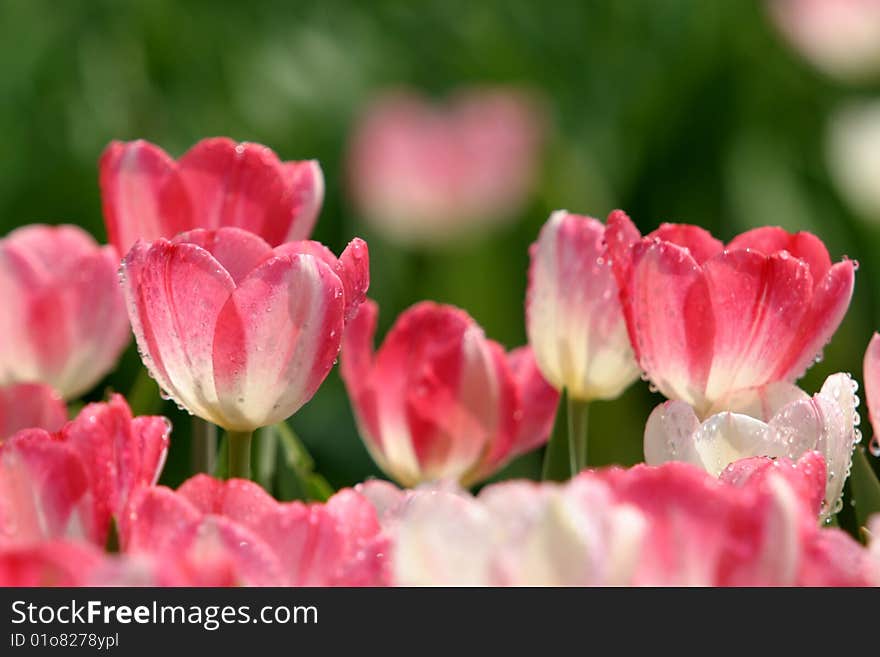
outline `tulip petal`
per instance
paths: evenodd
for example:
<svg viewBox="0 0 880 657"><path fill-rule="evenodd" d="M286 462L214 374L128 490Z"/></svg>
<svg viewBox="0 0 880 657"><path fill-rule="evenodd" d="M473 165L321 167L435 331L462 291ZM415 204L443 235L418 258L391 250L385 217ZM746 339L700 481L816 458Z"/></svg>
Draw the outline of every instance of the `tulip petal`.
<svg viewBox="0 0 880 657"><path fill-rule="evenodd" d="M790 255L807 263L814 283L820 281L831 267L831 259L825 246L819 238L809 232L800 232L792 234L779 227L771 226L765 226L748 231L737 236L728 244L728 250L745 249L750 249L768 256L781 251L787 251Z"/></svg>
<svg viewBox="0 0 880 657"><path fill-rule="evenodd" d="M852 260L845 260L833 265L822 279L816 282L812 301L797 333L788 350L785 358L781 359L774 378L778 380L793 380L801 377L809 366L814 362L839 326L849 306L853 291L855 266Z"/></svg>
<svg viewBox="0 0 880 657"><path fill-rule="evenodd" d="M723 399L732 391L764 385L775 380L778 354L787 350L807 313L812 295L813 282L806 264L782 253L768 257L754 251L738 250L723 252L705 263L703 269L709 292L715 324L715 338L711 370L706 388L706 396L712 400Z"/></svg>
<svg viewBox="0 0 880 657"><path fill-rule="evenodd" d="M150 245L138 242L122 263L123 288L129 308L129 316L145 365L163 390L192 413L225 426L225 418L220 414L217 393L214 383L214 366L213 361L215 320L235 288L233 279L206 250L192 244L173 244L162 239Z"/></svg>
<svg viewBox="0 0 880 657"><path fill-rule="evenodd" d="M359 308L357 313L344 332L341 355L340 372L347 389L357 421L360 434L374 459L381 465L382 461L381 451L382 443L378 414L378 403L375 389L369 382L374 361L373 345L378 315L378 305L368 298Z"/></svg>
<svg viewBox="0 0 880 657"><path fill-rule="evenodd" d="M700 428L700 422L691 406L684 402L674 400L658 405L651 413L646 424L644 435L644 450L645 462L650 465L657 465L669 461L682 461L697 464L701 463L694 445L694 437Z"/></svg>
<svg viewBox="0 0 880 657"><path fill-rule="evenodd" d="M865 353L863 365L864 389L869 416L875 435L880 436L880 334L875 332Z"/></svg>
<svg viewBox="0 0 880 657"><path fill-rule="evenodd" d="M687 250L666 242L652 242L647 239L634 247L632 276L627 292L629 306L638 322L635 332L636 348L641 365L658 389L667 397L686 401L694 405L699 415L706 411L705 387L709 375L716 329L708 286L700 268Z"/></svg>
<svg viewBox="0 0 880 657"><path fill-rule="evenodd" d="M51 387L40 384L17 384L0 387L0 443L21 429L34 428L41 428L51 432L58 431L67 419L67 409L62 399Z"/></svg>
<svg viewBox="0 0 880 657"><path fill-rule="evenodd" d="M100 532L94 528L95 513L93 497L88 487L88 479L82 461L72 447L55 440L46 431L33 429L22 431L0 445L0 542L21 544L52 538L83 538L100 543Z"/></svg>
<svg viewBox="0 0 880 657"><path fill-rule="evenodd" d="M606 256L605 227L595 219L558 211L553 213L530 250L529 282L526 300L526 317L529 340L541 370L557 390L565 388L572 397L583 400L615 398L636 378L637 370L621 310L617 285L610 261Z"/></svg>
<svg viewBox="0 0 880 657"><path fill-rule="evenodd" d="M686 249L697 263L701 264L721 253L724 247L721 241L713 237L709 231L696 225L686 224L663 223L659 228L646 236L650 239L657 239L677 245Z"/></svg>
<svg viewBox="0 0 880 657"><path fill-rule="evenodd" d="M191 244L196 245L209 252L214 258L229 274L237 285L261 262L269 256L272 250L260 236L238 228L225 227L214 230L196 229L177 235L170 241L174 244Z"/></svg>
<svg viewBox="0 0 880 657"><path fill-rule="evenodd" d="M180 221L160 213L158 203L161 186L176 163L160 148L142 139L130 142L113 141L104 151L99 162L99 179L104 217L109 240L116 248L120 257L124 256L137 240L153 241L161 237L168 237L190 227L190 223Z"/></svg>
<svg viewBox="0 0 880 657"><path fill-rule="evenodd" d="M276 423L291 415L311 398L332 367L338 355L343 327L344 295L340 279L323 261L308 255L271 257L254 270L234 292L219 312L213 347L213 369L215 382L228 429L247 430Z"/></svg>
<svg viewBox="0 0 880 657"><path fill-rule="evenodd" d="M544 444L548 439L552 429L560 397L559 392L545 380L538 368L531 347L524 346L511 351L507 356L507 361L515 382L520 402L519 417L519 425L512 455L524 454Z"/></svg>
<svg viewBox="0 0 880 657"><path fill-rule="evenodd" d="M260 235L281 239L288 234L295 210L295 198L289 192L282 164L272 150L259 144L247 143L239 144L227 138L203 139L178 160L177 166L169 175L160 192L159 209L161 216L168 218L174 225L205 228L238 227Z"/></svg>
<svg viewBox="0 0 880 657"><path fill-rule="evenodd" d="M312 232L324 200L325 186L323 172L317 160L286 162L282 164L282 171L291 196L291 200L293 219L285 235L278 236L277 243L281 243L308 239ZM276 243L274 232L276 227L270 225L264 237L271 243Z"/></svg>

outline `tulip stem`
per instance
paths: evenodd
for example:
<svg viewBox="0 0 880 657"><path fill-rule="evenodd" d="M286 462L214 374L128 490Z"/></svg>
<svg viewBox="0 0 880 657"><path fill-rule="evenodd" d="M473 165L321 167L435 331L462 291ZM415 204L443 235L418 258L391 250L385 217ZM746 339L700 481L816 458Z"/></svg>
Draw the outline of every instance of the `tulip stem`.
<svg viewBox="0 0 880 657"><path fill-rule="evenodd" d="M227 434L229 465L227 474L228 478L251 479L251 445L253 432L249 431L228 431Z"/></svg>
<svg viewBox="0 0 880 657"><path fill-rule="evenodd" d="M214 424L193 415L191 419L191 459L194 472L202 472L210 474L214 473L217 447L217 428Z"/></svg>
<svg viewBox="0 0 880 657"><path fill-rule="evenodd" d="M568 423L569 453L572 475L576 474L587 466L588 448L588 430L589 402L568 397L568 410L567 417Z"/></svg>

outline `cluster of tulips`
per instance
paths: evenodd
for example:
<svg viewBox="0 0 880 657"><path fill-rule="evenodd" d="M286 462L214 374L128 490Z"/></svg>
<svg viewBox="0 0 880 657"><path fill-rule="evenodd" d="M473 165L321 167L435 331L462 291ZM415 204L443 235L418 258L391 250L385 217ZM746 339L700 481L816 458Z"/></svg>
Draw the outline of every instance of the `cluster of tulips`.
<svg viewBox="0 0 880 657"><path fill-rule="evenodd" d="M0 335L0 585L880 585L880 539L864 545L827 522L838 511L860 433L856 382L847 374L835 374L812 396L794 385L834 334L850 303L857 263L834 262L817 236L768 227L746 232L725 245L698 226L666 224L644 237L623 211L614 211L605 222L559 210L550 217L531 249L525 319L529 345L506 352L462 309L425 301L404 312L374 351L378 306L370 298L368 245L356 237L339 256L309 237L323 202L323 176L316 161L283 162L265 146L220 138L203 140L177 161L148 142L112 143L100 160L100 186L110 246L101 246L74 225L21 227L0 241ZM398 485L373 479L314 503L277 501L249 477L253 431L285 421L314 395L338 359L362 439L376 462ZM68 422L66 403L86 392L113 368L133 332L144 365L168 399L228 434L228 480L198 473L175 490L156 484L173 436L167 419L134 416L122 395L86 405ZM585 413L589 401L617 397L641 376L668 398L649 417L644 433L645 465L589 469ZM546 444L561 435L563 468L542 482L506 481L467 492L517 456ZM880 414L880 338L874 337L864 363L868 409ZM569 433L552 428L564 409Z"/></svg>

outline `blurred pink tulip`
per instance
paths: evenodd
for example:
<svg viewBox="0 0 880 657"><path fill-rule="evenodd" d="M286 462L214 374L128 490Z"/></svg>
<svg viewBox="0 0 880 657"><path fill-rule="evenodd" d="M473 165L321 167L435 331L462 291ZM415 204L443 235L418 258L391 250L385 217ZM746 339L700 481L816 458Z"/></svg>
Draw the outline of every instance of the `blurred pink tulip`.
<svg viewBox="0 0 880 657"><path fill-rule="evenodd" d="M696 464L717 477L732 462L751 457L786 457L794 461L810 450L816 450L824 457L828 470L828 479L821 510L824 518L840 510L844 483L849 476L853 449L861 437L858 427L856 384L848 374L839 373L828 377L820 392L811 397L795 386L782 382L769 385L749 400L744 400L733 410L718 413L701 422L690 405L680 401L669 401L656 407L647 421L644 437L645 462L654 465L669 461L683 461Z"/></svg>
<svg viewBox="0 0 880 657"><path fill-rule="evenodd" d="M390 239L403 243L428 245L448 241L511 217L521 210L537 177L539 151L543 137L543 117L535 101L524 92L513 89L496 88L461 90L445 107L437 106L413 92L390 93L378 99L369 107L355 129L348 154L348 177L351 193L361 213Z"/></svg>
<svg viewBox="0 0 880 657"><path fill-rule="evenodd" d="M699 226L666 223L644 239L623 211L614 211L609 218L606 234L630 337L638 362L649 379L666 397L690 403L699 419L728 408L730 398L778 381L794 382L816 359L843 319L852 295L856 263L847 259L833 265L824 244L810 233L789 234L779 227L762 227L739 235L726 246Z"/></svg>
<svg viewBox="0 0 880 657"><path fill-rule="evenodd" d="M605 226L593 218L558 211L553 213L530 250L531 261L526 302L526 321L529 340L540 370L550 383L559 390L565 388L571 397L582 400L615 398L638 377L639 372L630 343L620 303L617 285L605 247Z"/></svg>
<svg viewBox="0 0 880 657"><path fill-rule="evenodd" d="M389 332L381 348L374 354L373 343L379 307L369 299L361 308L344 336L341 372L365 443L378 466L403 485L411 486L421 482L450 478L469 486L487 477L512 458L547 441L559 396L537 372L530 350L516 350L508 356L500 345L488 339L473 319L460 309L424 301L403 312Z"/></svg>
<svg viewBox="0 0 880 657"><path fill-rule="evenodd" d="M130 319L145 366L166 394L191 413L229 430L248 431L276 423L291 415L312 397L331 369L337 357L345 321L356 312L369 284L369 259L366 243L355 238L338 259L319 242L290 242L273 249L258 236L235 227L215 230L195 230L149 244L139 240L123 261L121 270Z"/></svg>
<svg viewBox="0 0 880 657"><path fill-rule="evenodd" d="M63 400L51 387L40 384L15 384L0 387L0 443L22 429L31 428L41 428L51 432L58 431L67 419L67 410Z"/></svg>
<svg viewBox="0 0 880 657"><path fill-rule="evenodd" d="M237 584L234 571L226 563L189 561L185 559L160 559L145 555L131 555L109 554L91 543L56 539L31 544L0 548L0 586L32 587L61 586L176 586L232 586Z"/></svg>
<svg viewBox="0 0 880 657"><path fill-rule="evenodd" d="M45 383L53 387L67 399L76 397L89 390L112 369L130 337L123 299L118 287L117 273L118 259L115 249L110 246L100 247L87 232L75 226L30 225L16 230L0 241L0 296L5 304L0 319L0 385L21 382Z"/></svg>
<svg viewBox="0 0 880 657"><path fill-rule="evenodd" d="M390 554L393 583L400 585L528 585L767 586L774 585L863 586L873 581L869 553L842 531L821 529L816 522L815 505L824 482L824 468L820 455L812 454L800 464L751 465L748 477L741 471L736 482L719 481L692 465L680 463L586 471L564 484L511 481L485 487L476 498L461 491L422 489L397 493L399 504L393 505L390 492L364 496L383 499L383 522L391 542Z"/></svg>
<svg viewBox="0 0 880 657"><path fill-rule="evenodd" d="M109 402L89 404L71 421L54 434L41 429L25 429L0 444L0 544L22 545L55 538L83 539L103 547L109 534L112 520L120 523L124 518L131 497L137 490L155 483L163 466L168 446L169 422L163 417L133 417L122 396L114 395Z"/></svg>
<svg viewBox="0 0 880 657"><path fill-rule="evenodd" d="M257 234L272 246L309 238L323 201L324 181L320 166L316 160L282 162L270 148L254 143L237 143L225 137L202 139L176 162L160 148L146 141L111 142L100 159L100 182L105 222L110 240L123 257L138 239L149 241L173 237L178 233L198 228L211 229L237 227Z"/></svg>
<svg viewBox="0 0 880 657"><path fill-rule="evenodd" d="M349 585L382 585L384 576L384 542L375 512L367 500L352 490L339 491L325 504L279 503L255 483L238 479L220 481L205 475L197 475L183 484L176 492L164 487L155 487L142 491L132 508L131 521L122 528L123 548L129 555L142 555L174 563L227 565L238 584L261 586L273 585L316 586Z"/></svg>
<svg viewBox="0 0 880 657"><path fill-rule="evenodd" d="M783 34L796 49L816 67L833 76L848 80L858 80L877 74L880 70L880 0L769 0L770 14Z"/></svg>

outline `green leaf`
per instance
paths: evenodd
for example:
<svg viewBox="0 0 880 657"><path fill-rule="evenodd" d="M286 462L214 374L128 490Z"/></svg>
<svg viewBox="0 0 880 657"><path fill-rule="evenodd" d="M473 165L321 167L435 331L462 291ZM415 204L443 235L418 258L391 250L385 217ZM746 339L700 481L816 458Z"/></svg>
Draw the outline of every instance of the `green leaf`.
<svg viewBox="0 0 880 657"><path fill-rule="evenodd" d="M856 517L860 529L866 527L868 517L880 511L880 482L875 474L862 446L857 446L853 454L852 468L850 482Z"/></svg>
<svg viewBox="0 0 880 657"><path fill-rule="evenodd" d="M278 486L280 499L288 500L295 499L310 501L326 501L335 491L325 478L314 471L315 464L312 458L291 427L285 421L275 425L279 439L279 448L283 463L286 467L278 468Z"/></svg>
<svg viewBox="0 0 880 657"><path fill-rule="evenodd" d="M572 466L570 461L567 414L567 393L563 391L558 405L552 433L545 449L542 479L546 481L566 481L572 476Z"/></svg>

